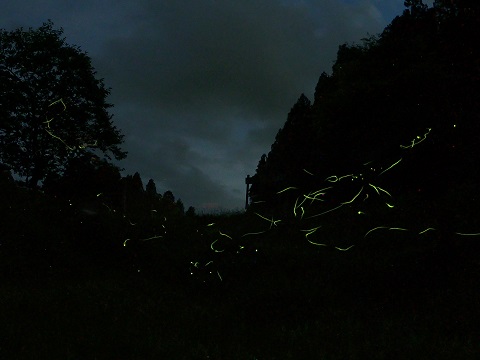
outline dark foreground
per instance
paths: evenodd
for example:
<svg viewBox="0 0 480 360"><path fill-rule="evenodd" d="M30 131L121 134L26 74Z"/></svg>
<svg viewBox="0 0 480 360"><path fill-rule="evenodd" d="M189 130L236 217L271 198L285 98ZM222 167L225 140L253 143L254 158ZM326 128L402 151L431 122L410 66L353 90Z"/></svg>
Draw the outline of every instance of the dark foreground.
<svg viewBox="0 0 480 360"><path fill-rule="evenodd" d="M189 278L188 265L170 263L135 271L106 266L88 266L73 273L54 269L48 274L30 273L15 277L4 277L0 286L0 358L5 359L235 359L243 360L294 359L480 359L480 314L478 245L473 238L452 241L451 246L399 247L402 239L392 238L391 247L374 245L354 248L347 252L321 249L311 246L296 250L281 248L274 254L267 254L254 264L242 264L223 273L222 281Z"/></svg>

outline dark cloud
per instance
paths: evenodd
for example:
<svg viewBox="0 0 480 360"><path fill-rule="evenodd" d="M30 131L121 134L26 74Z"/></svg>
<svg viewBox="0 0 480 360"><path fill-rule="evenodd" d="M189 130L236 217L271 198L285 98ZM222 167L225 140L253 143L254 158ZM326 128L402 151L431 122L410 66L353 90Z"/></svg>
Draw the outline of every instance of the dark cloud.
<svg viewBox="0 0 480 360"><path fill-rule="evenodd" d="M377 33L402 9L402 2L395 0L333 0L313 1L201 0L167 1L149 0L125 1L52 1L8 1L3 7L8 10L0 19L6 28L37 26L50 17L58 27L64 27L68 43L79 45L88 52L98 73L112 89L111 99L115 123L126 136L124 147L130 155L119 165L131 174L138 170L145 182L153 177L159 192L170 190L188 206L211 208L214 204L226 208L241 208L244 203L244 179L247 173L253 175L260 156L268 151L277 131L283 124L289 111L302 92L311 97L321 71L330 71L339 45Z"/></svg>
<svg viewBox="0 0 480 360"><path fill-rule="evenodd" d="M128 36L113 37L105 43L105 49L98 63L110 79L121 79L115 88L118 99L122 101L142 103L157 107L165 111L182 113L186 109L193 108L209 112L215 109L220 113L238 108L244 112L269 116L276 115L280 109L284 110L286 102L304 90L305 84L314 85L316 74L330 68L332 57L339 43L358 38L359 34L364 35L368 25L378 25L381 19L373 6L356 6L352 8L338 1L325 1L317 5L308 4L286 5L276 1L178 1L174 2L138 1L138 5L145 12L132 18L126 14L124 21L132 26Z"/></svg>

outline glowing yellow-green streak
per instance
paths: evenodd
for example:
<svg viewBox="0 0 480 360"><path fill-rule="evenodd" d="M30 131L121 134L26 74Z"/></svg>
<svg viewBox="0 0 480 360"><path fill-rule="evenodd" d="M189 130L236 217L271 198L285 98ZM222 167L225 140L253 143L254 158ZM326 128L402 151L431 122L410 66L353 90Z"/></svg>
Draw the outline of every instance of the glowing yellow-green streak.
<svg viewBox="0 0 480 360"><path fill-rule="evenodd" d="M223 280L218 270L217 269L217 274L220 280L220 281L224 281Z"/></svg>
<svg viewBox="0 0 480 360"><path fill-rule="evenodd" d="M339 180L338 176L333 175L328 177L324 180L330 182L335 182L339 181Z"/></svg>
<svg viewBox="0 0 480 360"><path fill-rule="evenodd" d="M256 215L263 219L267 221L271 221L271 220L258 213L255 212Z"/></svg>
<svg viewBox="0 0 480 360"><path fill-rule="evenodd" d="M341 177L335 176L337 175L330 176L325 179L325 181L332 182L337 182L344 178L349 177L355 178L357 177L352 174L348 174L350 175L339 176Z"/></svg>
<svg viewBox="0 0 480 360"><path fill-rule="evenodd" d="M322 246L326 247L329 245L325 244L322 244L314 242L308 239L307 240L308 242L314 245L318 246Z"/></svg>
<svg viewBox="0 0 480 360"><path fill-rule="evenodd" d="M388 229L388 227L384 226L380 226L375 228L374 228L368 231L364 236L364 238L370 233L376 230L381 229Z"/></svg>
<svg viewBox="0 0 480 360"><path fill-rule="evenodd" d="M270 229L272 225L278 226L277 225L277 223L282 221L280 220L273 220L273 216L272 219L269 219L260 214L259 214L255 212L256 215L269 222L270 222Z"/></svg>
<svg viewBox="0 0 480 360"><path fill-rule="evenodd" d="M260 232L255 232L243 234L241 237L249 236L252 235L258 235L268 232L266 231L262 231Z"/></svg>
<svg viewBox="0 0 480 360"><path fill-rule="evenodd" d="M55 101L48 105L48 107L50 107L56 104L57 103L61 102L63 106L63 108L62 112L66 110L66 106L65 103L64 103L62 98L60 99ZM46 123L49 127L49 123L55 118L53 116L51 119L45 118L48 120L42 123Z"/></svg>
<svg viewBox="0 0 480 360"><path fill-rule="evenodd" d="M276 193L279 194L289 190L295 190L299 188L293 187L289 187L287 188L286 188Z"/></svg>
<svg viewBox="0 0 480 360"><path fill-rule="evenodd" d="M297 206L298 200L300 198L297 198L295 202L294 208L293 209L294 217L297 217L297 214L296 209L300 208L302 210L302 214L300 218L303 219L304 213L303 203L307 200L306 199L302 199L304 200L299 204Z"/></svg>
<svg viewBox="0 0 480 360"><path fill-rule="evenodd" d="M391 169L395 166L401 161L402 161L402 158L399 159L399 160L386 169L381 172L378 176L379 176Z"/></svg>
<svg viewBox="0 0 480 360"><path fill-rule="evenodd" d="M313 174L305 169L303 169L303 171L312 176L313 176Z"/></svg>
<svg viewBox="0 0 480 360"><path fill-rule="evenodd" d="M218 253L218 252L222 252L225 250L217 250L212 246L219 240L217 239L213 241L210 246L212 250Z"/></svg>
<svg viewBox="0 0 480 360"><path fill-rule="evenodd" d="M88 147L93 147L97 146L97 140L95 140L95 142L91 144L87 143L85 143L81 145L78 146L79 149L84 149Z"/></svg>
<svg viewBox="0 0 480 360"><path fill-rule="evenodd" d="M343 203L341 204L340 205L336 207L326 211L319 214L313 215L306 218L307 219L308 219L324 215L325 214L336 210L343 206L344 205Z"/></svg>
<svg viewBox="0 0 480 360"><path fill-rule="evenodd" d="M60 103L58 102L62 103L62 104L64 108L62 111L62 112L66 110L66 106L63 100L63 98L61 98L53 102L49 105L47 106L50 107L56 104L56 103ZM51 121L53 119L52 117Z"/></svg>
<svg viewBox="0 0 480 360"><path fill-rule="evenodd" d="M209 227L215 225L215 223L211 223L205 226Z"/></svg>
<svg viewBox="0 0 480 360"><path fill-rule="evenodd" d="M346 248L334 247L336 250L343 251L347 251L351 249L351 248L355 246L353 245L350 246Z"/></svg>
<svg viewBox="0 0 480 360"><path fill-rule="evenodd" d="M305 234L305 237L308 241L308 236L312 234L318 230L321 226L320 226L307 230L302 230L300 231L307 232L307 234Z"/></svg>
<svg viewBox="0 0 480 360"><path fill-rule="evenodd" d="M364 235L364 238L370 233L376 230L381 229L395 230L404 231L408 231L408 229L395 227L391 227L379 226L381 227L377 227L370 230Z"/></svg>
<svg viewBox="0 0 480 360"><path fill-rule="evenodd" d="M230 239L232 239L232 237L228 236L230 235L225 234L220 231L219 230L219 234L226 237Z"/></svg>
<svg viewBox="0 0 480 360"><path fill-rule="evenodd" d="M303 194L304 198L301 202L301 203L296 206L296 208L298 208L302 206L307 200L307 197L304 195ZM297 199L296 203L298 201L298 197Z"/></svg>
<svg viewBox="0 0 480 360"><path fill-rule="evenodd" d="M420 234L418 235L423 234L431 230L437 230L434 228L428 228L424 230L418 233Z"/></svg>
<svg viewBox="0 0 480 360"><path fill-rule="evenodd" d="M408 229L402 228L389 228L389 230L395 230L404 231L408 231Z"/></svg>
<svg viewBox="0 0 480 360"><path fill-rule="evenodd" d="M131 239L126 239L123 243L124 248L125 247L127 242L128 241Z"/></svg>
<svg viewBox="0 0 480 360"><path fill-rule="evenodd" d="M50 119L48 119L44 122L43 123L47 125L45 129L45 130L49 135L63 143L69 151L74 151L76 147L74 146L72 147L68 145L65 141L58 136L54 134L51 130L50 126L50 122L55 118L53 117ZM63 108L62 112L66 110L66 106L62 98L60 99L55 101L51 103L51 104L47 106L50 107L60 102L63 106ZM79 149L84 149L87 147L93 147L97 145L97 140L92 144L85 143L83 144L78 146Z"/></svg>
<svg viewBox="0 0 480 360"><path fill-rule="evenodd" d="M351 203L358 197L363 190L363 186L362 186L359 192L349 201L341 203L343 205Z"/></svg>
<svg viewBox="0 0 480 360"><path fill-rule="evenodd" d="M301 204L303 204L307 199L312 201L309 203L312 204L314 200L315 201L324 201L323 199L319 199L318 196L325 195L325 193L324 191L333 188L331 187L326 187L328 188L321 189L314 192L309 192L306 196L305 194L303 195L305 199L303 200Z"/></svg>
<svg viewBox="0 0 480 360"><path fill-rule="evenodd" d="M387 191L379 187L377 187L379 190L385 193L389 196L392 197L392 195Z"/></svg>
<svg viewBox="0 0 480 360"><path fill-rule="evenodd" d="M71 147L62 139L54 134L50 131L50 126L49 122L44 122L47 123L48 130L46 127L45 130L50 136L51 136L56 139L60 141L71 151L75 150L75 147Z"/></svg>
<svg viewBox="0 0 480 360"><path fill-rule="evenodd" d="M321 199L317 198L317 195L313 196L313 197L309 194L307 195L303 195L305 199L304 201L308 199L309 200L311 200L311 205L313 202L314 201L323 201L323 199ZM321 193L323 194L318 194L318 196L323 195L326 193Z"/></svg>
<svg viewBox="0 0 480 360"><path fill-rule="evenodd" d="M346 248L334 247L334 249L341 251L347 251L351 249L355 245L352 245ZM322 246L326 247L330 246L326 244L317 243L307 239L307 241L314 245L318 246Z"/></svg>
<svg viewBox="0 0 480 360"><path fill-rule="evenodd" d="M306 195L303 195L305 198L306 199L312 200L311 204L314 201L323 201L323 199L318 199L317 197L322 195L326 195L324 191L330 189L334 187L326 187L328 188L321 189L314 192L310 192L310 193Z"/></svg>
<svg viewBox="0 0 480 360"><path fill-rule="evenodd" d="M333 186L327 187L326 188L320 189L310 194L314 194L314 195L318 194L322 195L326 193L323 192L326 190L332 189L334 187Z"/></svg>
<svg viewBox="0 0 480 360"><path fill-rule="evenodd" d="M146 241L159 238L163 238L163 236L159 235L158 236L154 236L149 238L142 239L139 241Z"/></svg>
<svg viewBox="0 0 480 360"><path fill-rule="evenodd" d="M387 191L379 187L369 183L369 186L373 187L379 196L380 194L379 190L385 193L389 196L392 197L391 194Z"/></svg>
<svg viewBox="0 0 480 360"><path fill-rule="evenodd" d="M461 233L455 232L455 234L463 236L480 236L480 233Z"/></svg>
<svg viewBox="0 0 480 360"><path fill-rule="evenodd" d="M422 136L424 137L419 136L415 136L417 137L413 139L410 145L406 146L400 145L401 148L405 149L412 148L425 140L427 136L430 132L432 130L431 128L427 128L427 132Z"/></svg>
<svg viewBox="0 0 480 360"><path fill-rule="evenodd" d="M388 204L390 203L385 203L389 208L393 208L394 206L395 205Z"/></svg>
<svg viewBox="0 0 480 360"><path fill-rule="evenodd" d="M369 183L369 186L373 187L375 191L376 191L379 196L380 194L378 190L377 187Z"/></svg>

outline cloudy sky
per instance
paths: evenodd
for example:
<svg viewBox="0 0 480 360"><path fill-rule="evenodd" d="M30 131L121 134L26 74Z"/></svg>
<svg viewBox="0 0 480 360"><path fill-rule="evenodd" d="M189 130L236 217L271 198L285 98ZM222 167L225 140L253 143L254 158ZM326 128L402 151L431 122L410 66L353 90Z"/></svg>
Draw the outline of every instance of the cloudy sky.
<svg viewBox="0 0 480 360"><path fill-rule="evenodd" d="M277 132L283 125L290 109L302 92L311 99L319 76L323 71L330 72L339 44L357 42L370 34L378 34L397 15L403 12L403 0L113 0L3 0L0 16L0 28L11 30L21 27L38 27L49 18L57 28L63 27L67 43L79 46L88 53L98 74L112 90L109 102L115 104L111 111L115 124L125 136L124 150L129 152L128 157L119 163L124 175L139 172L145 184L152 177L160 194L169 189L188 206L193 206L199 211L218 209L242 209L245 201L245 175L253 175L261 155L268 152Z"/></svg>

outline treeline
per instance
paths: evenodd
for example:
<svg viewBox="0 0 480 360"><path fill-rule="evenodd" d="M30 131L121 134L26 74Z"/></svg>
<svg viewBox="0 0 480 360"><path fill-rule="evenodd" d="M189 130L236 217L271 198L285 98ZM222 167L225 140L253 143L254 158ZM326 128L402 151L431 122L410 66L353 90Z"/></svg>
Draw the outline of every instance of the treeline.
<svg viewBox="0 0 480 360"><path fill-rule="evenodd" d="M0 195L2 199L0 214L2 274L14 278L31 274L39 275L51 272L58 274L78 274L100 267L117 268L123 271L139 271L154 267L163 269L168 264L178 264L180 272L187 272L189 260L204 244L194 246L197 224L195 210L192 206L185 212L183 202L170 191L159 194L152 178L144 188L139 172L122 177L119 168L89 153L70 159L62 175L55 174L47 176L41 189L27 187L24 182L14 180L7 169L3 169L0 179Z"/></svg>
<svg viewBox="0 0 480 360"><path fill-rule="evenodd" d="M283 127L277 134L270 152L261 156L250 191L250 212L241 217L212 218L196 216L193 206L185 211L183 203L169 191L159 194L152 178L144 188L140 174L121 176L120 169L88 150L95 143L74 146L76 156L64 156L60 164L43 165L41 157L30 163L24 162L17 168L7 161L10 147L4 146L0 182L0 219L2 268L18 270L22 261L28 269L72 268L78 269L88 262L125 264L134 269L157 266L166 274L165 267L180 266L180 274L189 262L196 259L194 270L212 264L211 254L238 254L256 248L263 236L293 240L300 238L342 249L351 245L375 228L397 227L418 232L427 228L440 229L445 232L478 232L478 228L470 229L480 208L477 198L477 187L479 180L479 105L480 55L476 36L480 26L480 6L475 2L437 0L432 8L428 8L419 1L406 1L407 10L393 21L380 35L363 40L362 45L340 45L331 74L321 73L312 103L303 93L291 110ZM53 159L62 158L54 150L74 143L38 131L44 136L47 150L32 152ZM10 176L9 170L27 177L27 188L19 187ZM271 253L279 248L276 243L264 252ZM44 181L40 192L35 187L38 179ZM210 253L202 260L197 257L206 251ZM361 213L362 221L352 218Z"/></svg>
<svg viewBox="0 0 480 360"><path fill-rule="evenodd" d="M174 194L169 190L161 194L157 193L156 185L153 179L149 180L145 188L139 172L122 177L119 168L105 161L90 153L86 153L82 156L70 159L62 175L54 174L46 177L42 189L45 193L71 202L79 207L79 211L90 213L98 212L102 207L118 213L133 220L137 220L146 217L153 211L168 217L175 217L195 214L195 209L191 206L186 212L181 198L176 200Z"/></svg>
<svg viewBox="0 0 480 360"><path fill-rule="evenodd" d="M27 272L36 275L51 271L61 274L110 265L137 271L156 267L160 273L167 273L164 268L179 266L179 273L186 273L190 262L208 249L220 232L209 217L196 216L194 207L185 208L183 202L170 191L158 193L153 178L149 180L145 188L139 173L122 177L119 169L108 160L123 160L128 153L120 149L124 136L114 124L109 110L113 105L106 102L110 90L96 74L88 55L75 45L68 44L63 36L63 29L56 29L50 20L37 29L0 30L0 155L0 272L5 275Z"/></svg>
<svg viewBox="0 0 480 360"><path fill-rule="evenodd" d="M419 0L405 2L407 9L378 35L363 39L361 44L340 45L331 74L322 73L315 89L313 104L303 93L291 110L283 127L278 132L268 154L261 155L250 191L250 209L256 211L268 211L278 214L291 213L298 196L332 185L339 188L339 183L332 184L332 176L353 175L348 179L366 188L379 182L397 199L415 195L419 205L431 204L425 208L434 213L432 217L450 219L465 211L464 204L460 199L474 198L475 186L478 182L480 153L477 148L480 138L479 106L480 82L480 49L477 35L480 30L480 3L473 1L436 1L430 9ZM340 200L331 195L331 205L340 204L355 194ZM348 192L348 185L344 183L339 193Z"/></svg>

